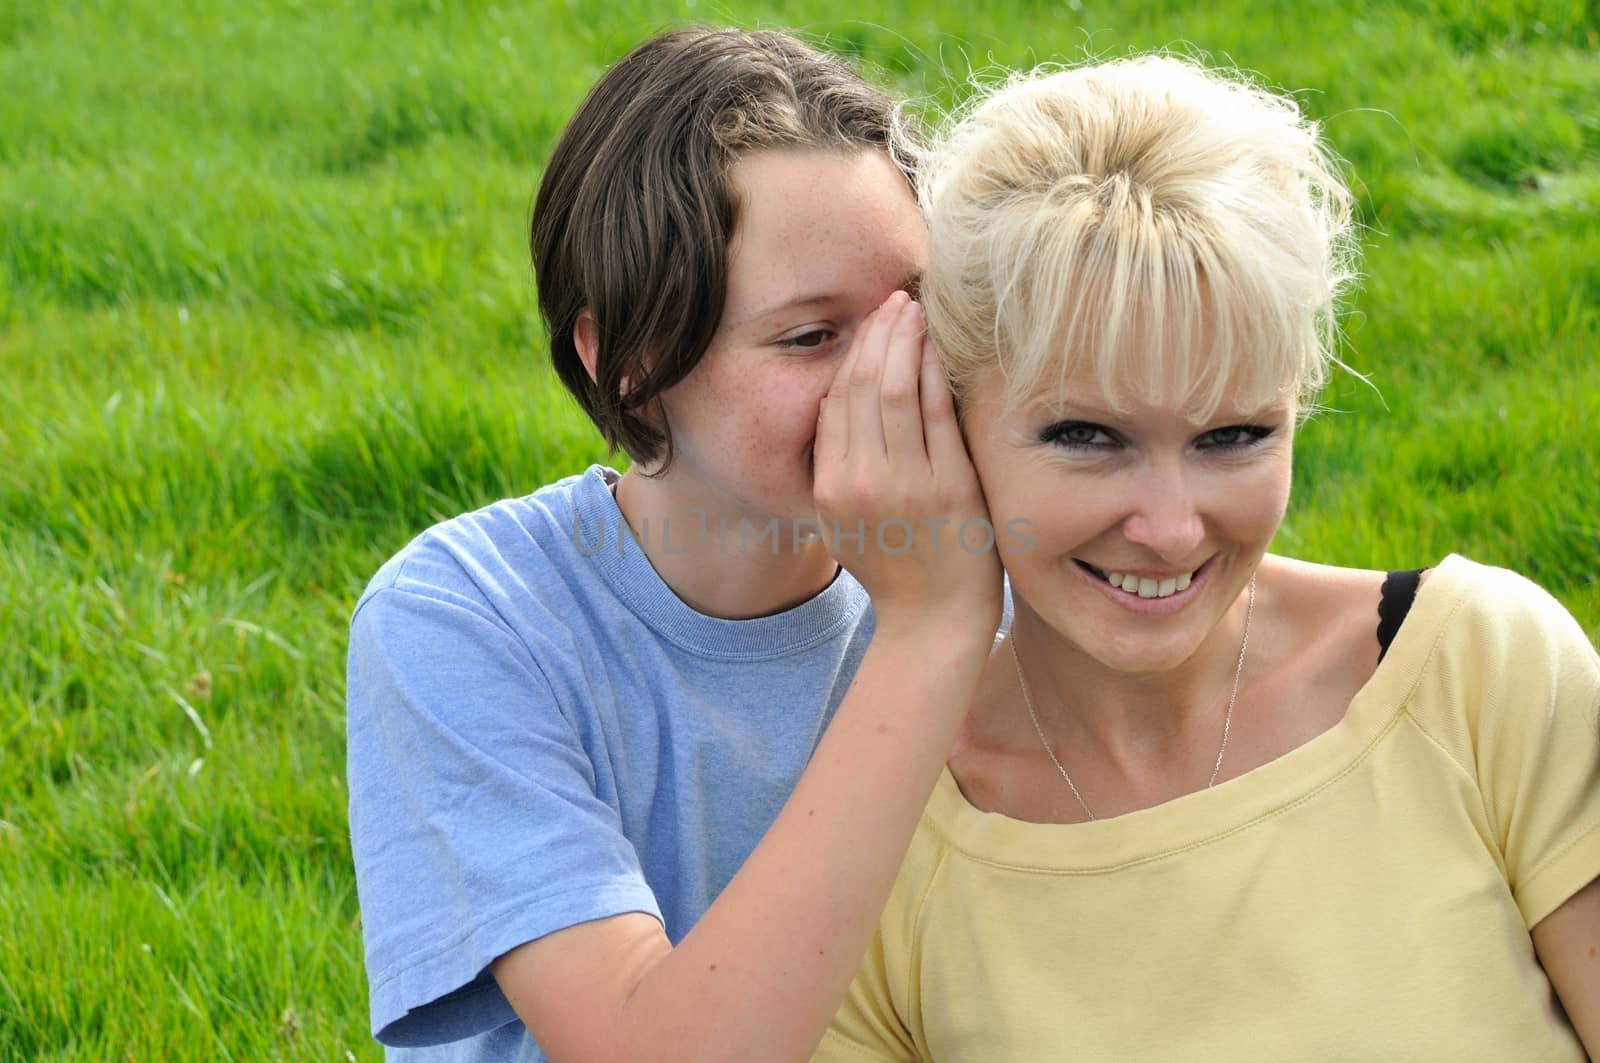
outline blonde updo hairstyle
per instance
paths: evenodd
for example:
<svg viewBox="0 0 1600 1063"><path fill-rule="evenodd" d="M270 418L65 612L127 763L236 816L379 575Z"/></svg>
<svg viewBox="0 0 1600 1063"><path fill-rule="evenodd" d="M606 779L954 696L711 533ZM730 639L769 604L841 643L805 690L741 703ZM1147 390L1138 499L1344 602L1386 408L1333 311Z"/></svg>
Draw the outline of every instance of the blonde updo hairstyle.
<svg viewBox="0 0 1600 1063"><path fill-rule="evenodd" d="M1317 129L1292 99L1265 91L1240 76L1159 55L1020 74L971 101L927 150L919 193L930 228L930 259L921 290L931 332L942 349L955 394L965 398L979 374L998 367L1008 410L1051 388L1061 398L1067 379L1093 379L1120 412L1134 399L1183 405L1192 420L1208 420L1221 406L1251 408L1284 396L1304 404L1324 383L1337 339L1336 304L1352 277L1355 258L1350 195Z"/></svg>

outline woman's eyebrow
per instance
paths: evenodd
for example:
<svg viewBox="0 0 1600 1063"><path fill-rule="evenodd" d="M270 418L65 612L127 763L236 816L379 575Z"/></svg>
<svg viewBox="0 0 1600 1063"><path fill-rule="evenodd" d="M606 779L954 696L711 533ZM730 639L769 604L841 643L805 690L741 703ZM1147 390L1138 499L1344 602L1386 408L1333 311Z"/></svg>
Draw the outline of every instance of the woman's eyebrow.
<svg viewBox="0 0 1600 1063"><path fill-rule="evenodd" d="M1048 401L1039 404L1036 409L1044 415L1057 420L1082 419L1113 422L1120 420L1127 415L1119 415L1113 411L1076 401Z"/></svg>
<svg viewBox="0 0 1600 1063"><path fill-rule="evenodd" d="M1040 413L1056 420L1087 420L1115 424L1128 420L1132 414L1116 412L1079 401L1066 400L1058 402L1045 402L1036 407ZM1186 422L1197 429L1212 426L1270 420L1288 415L1288 409L1284 404L1272 403L1248 411L1234 410L1216 412L1208 419L1196 421L1185 418Z"/></svg>

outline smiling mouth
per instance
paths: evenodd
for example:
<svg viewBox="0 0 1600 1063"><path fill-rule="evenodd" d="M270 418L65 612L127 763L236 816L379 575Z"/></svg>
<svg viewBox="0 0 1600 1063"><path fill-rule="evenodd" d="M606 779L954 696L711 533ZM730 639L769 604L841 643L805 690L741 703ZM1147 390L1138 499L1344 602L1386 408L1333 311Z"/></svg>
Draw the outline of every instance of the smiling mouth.
<svg viewBox="0 0 1600 1063"><path fill-rule="evenodd" d="M1129 596L1141 598L1163 598L1171 596L1186 589L1200 569L1162 578L1143 577L1136 574L1104 570L1074 559L1080 567Z"/></svg>

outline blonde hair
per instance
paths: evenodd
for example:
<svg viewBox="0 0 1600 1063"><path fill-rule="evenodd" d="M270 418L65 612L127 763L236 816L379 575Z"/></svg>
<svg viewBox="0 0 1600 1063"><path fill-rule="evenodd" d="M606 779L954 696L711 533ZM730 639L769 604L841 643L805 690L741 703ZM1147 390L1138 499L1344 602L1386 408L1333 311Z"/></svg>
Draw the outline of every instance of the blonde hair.
<svg viewBox="0 0 1600 1063"><path fill-rule="evenodd" d="M953 387L961 396L986 369L1001 369L1007 408L1086 372L1120 410L1136 397L1187 406L1194 420L1210 418L1226 399L1235 405L1262 404L1288 390L1306 400L1324 383L1337 339L1336 302L1354 275L1355 252L1350 196L1318 131L1293 100L1187 60L1159 55L1020 74L969 103L927 150L919 194L930 229L930 262L921 288L931 333L944 352Z"/></svg>

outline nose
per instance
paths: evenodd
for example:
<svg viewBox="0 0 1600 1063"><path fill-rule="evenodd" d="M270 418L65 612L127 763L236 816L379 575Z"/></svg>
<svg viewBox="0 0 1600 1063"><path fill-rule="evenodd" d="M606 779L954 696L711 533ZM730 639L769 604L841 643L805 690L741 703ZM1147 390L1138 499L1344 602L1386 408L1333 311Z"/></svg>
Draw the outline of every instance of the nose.
<svg viewBox="0 0 1600 1063"><path fill-rule="evenodd" d="M1138 479L1132 507L1123 521L1122 533L1126 539L1149 550L1163 561L1174 564L1193 559L1205 536L1204 524L1196 503L1193 485L1188 483L1181 468L1151 468Z"/></svg>

